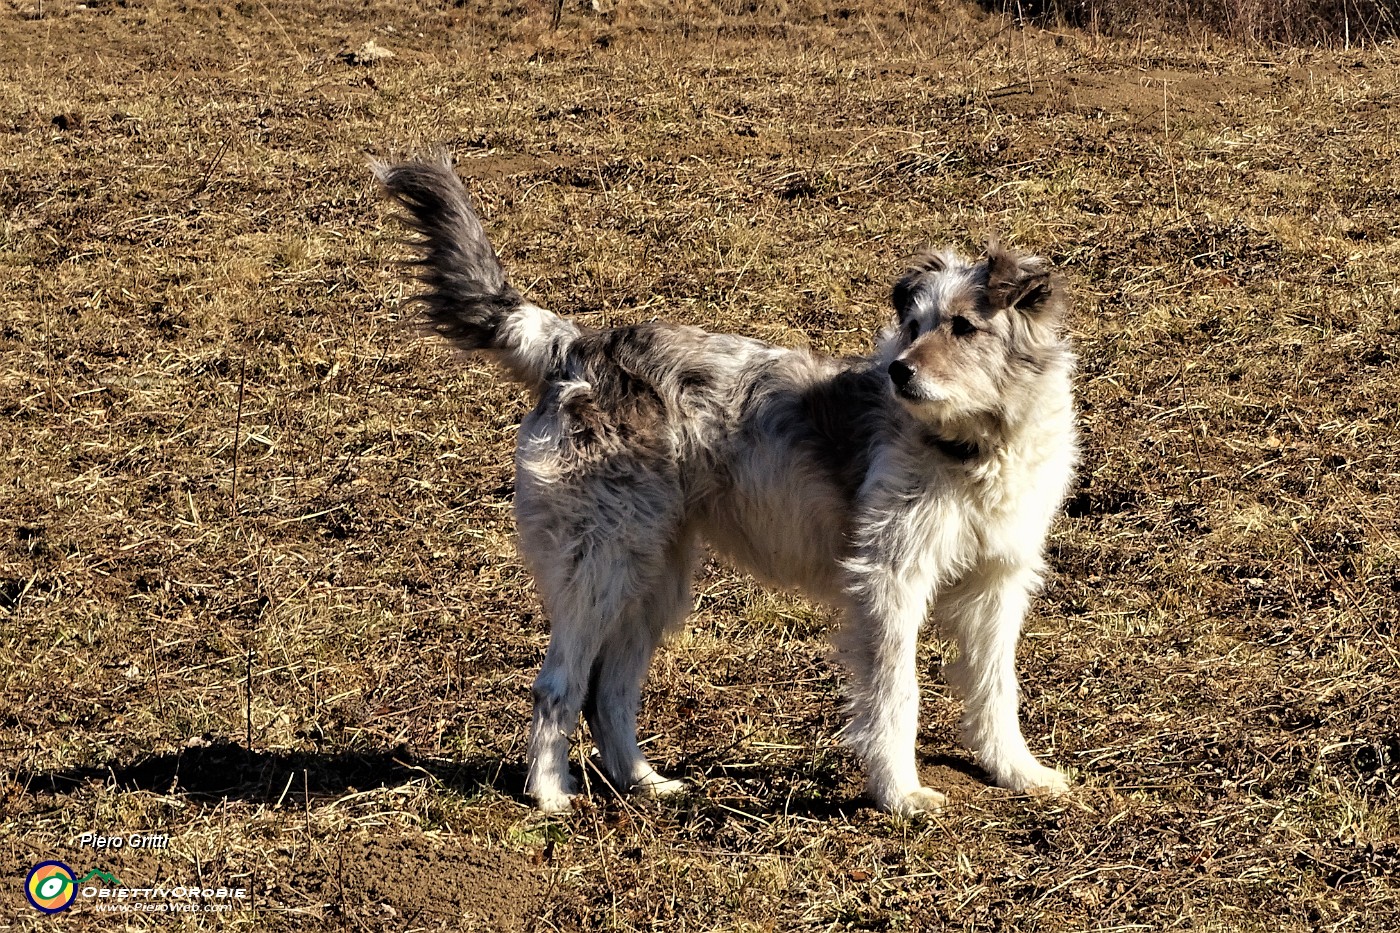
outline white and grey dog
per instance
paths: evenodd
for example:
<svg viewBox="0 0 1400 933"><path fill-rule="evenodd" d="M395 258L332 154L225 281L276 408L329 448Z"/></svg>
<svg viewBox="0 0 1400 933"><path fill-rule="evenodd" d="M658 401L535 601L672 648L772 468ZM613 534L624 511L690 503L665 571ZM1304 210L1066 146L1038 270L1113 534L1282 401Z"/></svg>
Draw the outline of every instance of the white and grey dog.
<svg viewBox="0 0 1400 933"><path fill-rule="evenodd" d="M959 653L944 673L964 699L963 736L997 784L1021 792L1056 793L1068 788L1063 774L1040 764L1028 749L1019 724L1015 650L1030 596L1040 583L1046 532L1065 495L1077 454L1070 380L1074 362L1062 328L1068 302L1046 263L992 246L975 262L945 251L923 254L893 288L895 319L871 357L839 361L746 338L658 322L596 331L528 303L509 283L451 164L441 159L374 168L418 235L423 321L458 347L488 355L533 392L536 404L519 431L515 504L519 541L552 624L551 640L535 686L527 790L546 812L569 809L575 791L567 753L581 711L590 725L603 770L615 786L657 796L685 787L658 774L640 750L635 730L642 683L659 642L692 608L691 582L703 541L766 581L844 608L847 619L836 640L851 677L847 740L865 764L868 791L880 808L905 814L939 809L947 798L920 782L915 753L919 706L916 637L930 608Z"/></svg>

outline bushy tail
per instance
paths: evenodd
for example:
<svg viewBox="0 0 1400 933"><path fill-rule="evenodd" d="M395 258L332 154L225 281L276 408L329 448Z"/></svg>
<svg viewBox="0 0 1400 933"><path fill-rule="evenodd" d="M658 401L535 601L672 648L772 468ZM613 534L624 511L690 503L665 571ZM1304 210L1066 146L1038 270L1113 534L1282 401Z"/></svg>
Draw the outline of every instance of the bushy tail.
<svg viewBox="0 0 1400 933"><path fill-rule="evenodd" d="M422 306L421 323L466 351L490 351L517 379L538 390L549 379L557 377L578 328L553 314L530 304L511 286L477 215L471 206L464 186L445 155L434 161L413 161L395 165L373 164L374 174L389 195L406 211L402 218L418 235L412 242L421 252L418 277L427 289L416 297Z"/></svg>

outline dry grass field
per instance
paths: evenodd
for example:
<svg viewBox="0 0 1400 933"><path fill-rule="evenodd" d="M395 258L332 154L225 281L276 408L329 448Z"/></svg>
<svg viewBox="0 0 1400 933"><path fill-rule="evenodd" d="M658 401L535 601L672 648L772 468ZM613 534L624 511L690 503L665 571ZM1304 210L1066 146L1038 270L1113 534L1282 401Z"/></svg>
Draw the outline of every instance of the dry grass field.
<svg viewBox="0 0 1400 933"><path fill-rule="evenodd" d="M1395 46L1266 48L1204 36L1023 26L973 3L858 0L619 0L588 10L570 1L556 33L545 0L284 3L280 0L0 0L0 929L811 931L1379 931L1400 929L1400 373L1400 64ZM1084 455L1078 486L1051 538L1052 575L1021 649L1030 744L1075 775L1075 793L1048 803L989 788L953 734L958 707L937 673L944 644L927 639L920 766L954 801L940 817L906 823L863 801L856 764L838 742L841 680L822 639L830 614L709 562L696 585L696 612L657 660L641 727L653 758L697 787L673 805L617 800L600 788L569 818L541 818L520 797L529 690L548 632L512 543L510 454L526 397L487 368L406 331L401 236L369 182L367 159L450 146L515 279L536 301L597 325L661 317L844 354L865 351L901 263L928 241L976 251L990 234L1055 259L1074 288ZM24 902L25 874L47 858L114 874L130 887L197 882L249 890L238 910L202 914L98 913L89 900L50 920ZM78 845L82 832L168 834L165 850L96 851Z"/></svg>

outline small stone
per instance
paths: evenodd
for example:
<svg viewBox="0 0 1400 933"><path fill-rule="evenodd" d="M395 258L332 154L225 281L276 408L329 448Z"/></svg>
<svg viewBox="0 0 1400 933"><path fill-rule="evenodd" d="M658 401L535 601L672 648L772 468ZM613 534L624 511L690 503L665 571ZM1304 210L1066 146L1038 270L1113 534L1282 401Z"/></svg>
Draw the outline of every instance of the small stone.
<svg viewBox="0 0 1400 933"><path fill-rule="evenodd" d="M370 39L368 40L357 50L342 52L339 57L351 65L371 65L397 57L395 53Z"/></svg>

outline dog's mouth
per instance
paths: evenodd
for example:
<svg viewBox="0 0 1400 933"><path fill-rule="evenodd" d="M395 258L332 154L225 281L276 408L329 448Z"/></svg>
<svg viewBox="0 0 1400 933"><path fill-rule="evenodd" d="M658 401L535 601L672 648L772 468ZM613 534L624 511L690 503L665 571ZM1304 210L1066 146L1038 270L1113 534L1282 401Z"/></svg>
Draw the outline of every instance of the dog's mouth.
<svg viewBox="0 0 1400 933"><path fill-rule="evenodd" d="M891 379L891 388L896 397L904 401L916 404L926 404L943 402L948 399L943 393L931 390L913 379L901 385Z"/></svg>

